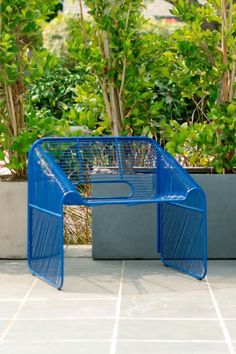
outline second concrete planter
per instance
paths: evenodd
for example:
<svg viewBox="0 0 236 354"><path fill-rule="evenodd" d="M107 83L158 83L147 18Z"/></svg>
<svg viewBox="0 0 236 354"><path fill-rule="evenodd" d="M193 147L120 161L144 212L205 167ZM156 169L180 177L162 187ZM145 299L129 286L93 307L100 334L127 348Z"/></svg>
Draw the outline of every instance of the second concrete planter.
<svg viewBox="0 0 236 354"><path fill-rule="evenodd" d="M121 206L103 206L93 209L93 216L92 226L93 234L93 257L96 259L135 259L139 258L150 259L159 257L156 251L157 227L156 218L157 210L155 205L142 205L133 207ZM196 181L205 191L207 198L208 222L208 258L236 258L236 175L224 175L194 174L192 176ZM94 193L101 193L103 188L108 188L107 185L98 185L99 191L95 189Z"/></svg>

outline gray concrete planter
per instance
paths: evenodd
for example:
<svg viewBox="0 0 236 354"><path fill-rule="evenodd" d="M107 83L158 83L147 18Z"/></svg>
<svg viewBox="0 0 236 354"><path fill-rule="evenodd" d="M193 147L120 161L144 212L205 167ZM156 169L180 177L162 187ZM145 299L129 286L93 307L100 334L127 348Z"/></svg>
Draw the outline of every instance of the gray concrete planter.
<svg viewBox="0 0 236 354"><path fill-rule="evenodd" d="M205 191L207 198L208 226L208 258L236 258L236 174L224 175L208 175L200 174L198 175L191 175L196 181Z"/></svg>
<svg viewBox="0 0 236 354"><path fill-rule="evenodd" d="M156 219L157 211L155 205L143 205L130 207L114 205L116 206L101 206L93 209L92 227L93 233L93 257L96 259L133 259L142 258L147 259L160 258L156 251L157 227ZM208 258L236 258L236 175L224 175L194 174L192 176L196 181L205 191L207 198L208 222ZM97 185L93 190L94 195L104 192L109 187L107 185Z"/></svg>
<svg viewBox="0 0 236 354"><path fill-rule="evenodd" d="M96 259L120 259L124 258L128 259L143 258L150 259L159 257L156 251L156 205L143 205L130 207L122 206L101 206L93 209L93 257ZM194 174L193 176L206 192L208 205L208 258L236 258L236 175L224 175ZM27 203L27 182L0 182L0 206L1 214L0 221L1 225L0 230L0 258L26 258L27 213L26 209ZM99 185L99 188L108 188L103 185Z"/></svg>
<svg viewBox="0 0 236 354"><path fill-rule="evenodd" d="M0 221L0 258L26 258L26 248L27 212L26 214L27 207L27 182L0 182L0 208L1 212Z"/></svg>

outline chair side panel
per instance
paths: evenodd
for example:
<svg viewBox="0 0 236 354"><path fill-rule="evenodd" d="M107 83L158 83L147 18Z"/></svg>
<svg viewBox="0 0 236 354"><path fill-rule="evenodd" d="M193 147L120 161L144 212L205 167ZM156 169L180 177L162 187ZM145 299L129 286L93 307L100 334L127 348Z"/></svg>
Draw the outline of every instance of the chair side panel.
<svg viewBox="0 0 236 354"><path fill-rule="evenodd" d="M188 198L182 202L178 202L160 203L160 225L159 229L160 235L160 248L161 258L164 264L201 279L206 275L207 260L206 221L206 207L204 194L199 190L195 190L190 193Z"/></svg>
<svg viewBox="0 0 236 354"><path fill-rule="evenodd" d="M28 168L28 259L29 267L32 273L38 276L54 286L60 288L63 282L63 213L62 200L63 192L60 186L60 181L58 181L49 163L43 157L40 151L37 147L30 152Z"/></svg>

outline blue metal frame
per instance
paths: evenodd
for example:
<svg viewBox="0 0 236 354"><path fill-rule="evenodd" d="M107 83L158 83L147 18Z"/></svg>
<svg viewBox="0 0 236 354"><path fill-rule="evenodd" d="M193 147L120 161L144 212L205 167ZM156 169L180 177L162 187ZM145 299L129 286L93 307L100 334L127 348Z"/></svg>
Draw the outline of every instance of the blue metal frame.
<svg viewBox="0 0 236 354"><path fill-rule="evenodd" d="M28 164L28 261L31 272L55 287L62 289L64 274L63 235L63 205L84 205L90 207L102 205L120 204L131 205L153 203L157 204L158 233L157 238L157 250L160 254L162 262L166 265L200 279L205 278L207 266L206 219L206 200L204 192L180 165L154 140L144 137L75 137L70 138L44 138L35 142L29 151ZM127 183L132 190L127 196L91 197L83 197L76 187L86 183Z"/></svg>

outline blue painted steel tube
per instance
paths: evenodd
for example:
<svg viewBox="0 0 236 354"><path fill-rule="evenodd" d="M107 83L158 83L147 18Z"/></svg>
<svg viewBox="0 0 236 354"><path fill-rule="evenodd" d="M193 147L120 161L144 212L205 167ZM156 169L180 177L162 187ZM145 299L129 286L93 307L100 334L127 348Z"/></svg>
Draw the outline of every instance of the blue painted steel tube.
<svg viewBox="0 0 236 354"><path fill-rule="evenodd" d="M63 205L83 205L91 207L103 205L123 204L128 206L152 203L157 204L158 229L157 241L162 262L166 265L200 279L204 278L207 269L206 214L206 199L203 191L180 165L154 140L144 137L91 137L49 138L38 139L31 147L28 158L28 239L27 243L28 261L31 272L59 289L63 286L64 272L63 237ZM89 183L126 183L130 188L131 192L126 196L117 196L113 194L106 196L94 197L81 195L77 188Z"/></svg>

